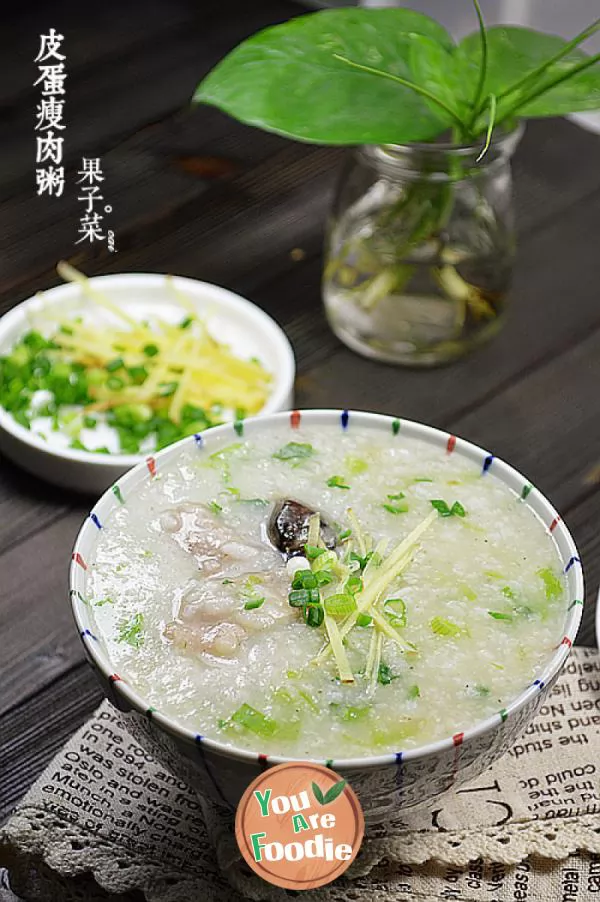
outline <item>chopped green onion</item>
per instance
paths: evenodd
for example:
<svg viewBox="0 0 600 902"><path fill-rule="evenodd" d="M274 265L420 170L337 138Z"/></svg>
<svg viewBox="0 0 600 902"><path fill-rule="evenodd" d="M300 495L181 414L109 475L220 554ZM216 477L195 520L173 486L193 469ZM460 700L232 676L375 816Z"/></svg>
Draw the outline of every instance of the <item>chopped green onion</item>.
<svg viewBox="0 0 600 902"><path fill-rule="evenodd" d="M324 554L325 554L326 550L325 548L319 548L318 546L306 544L304 547L305 551L305 555L308 560L312 561Z"/></svg>
<svg viewBox="0 0 600 902"><path fill-rule="evenodd" d="M349 563L354 561L359 563L359 567L361 571L365 569L366 566L374 555L372 551L367 553L363 558L355 552L350 552L348 559Z"/></svg>
<svg viewBox="0 0 600 902"><path fill-rule="evenodd" d="M326 612L335 617L343 617L352 613L357 607L356 602L352 596L353 595L340 593L332 595L325 599L324 604Z"/></svg>
<svg viewBox="0 0 600 902"><path fill-rule="evenodd" d="M277 725L276 721L244 702L231 716L231 721L247 729L262 738L269 738L277 731Z"/></svg>
<svg viewBox="0 0 600 902"><path fill-rule="evenodd" d="M463 506L456 500L451 507L442 499L435 499L430 501L431 505L435 508L442 517L447 517L454 516L465 517L466 512Z"/></svg>
<svg viewBox="0 0 600 902"><path fill-rule="evenodd" d="M330 487L335 487L340 489L349 490L350 486L346 482L344 476L334 475L327 480L326 484Z"/></svg>
<svg viewBox="0 0 600 902"><path fill-rule="evenodd" d="M318 586L328 585L333 582L334 578L333 574L328 570L318 570L313 574L317 582Z"/></svg>
<svg viewBox="0 0 600 902"><path fill-rule="evenodd" d="M157 345L152 343L149 343L143 347L143 352L145 356L149 357L153 357L159 354L159 349Z"/></svg>
<svg viewBox="0 0 600 902"><path fill-rule="evenodd" d="M119 369L123 368L124 362L122 357L117 357L105 364L105 368L107 372L114 372Z"/></svg>
<svg viewBox="0 0 600 902"><path fill-rule="evenodd" d="M544 584L546 599L549 601L553 601L561 598L563 591L563 586L561 581L550 568L543 568L537 571L537 575L541 578Z"/></svg>
<svg viewBox="0 0 600 902"><path fill-rule="evenodd" d="M366 627L370 625L373 620L372 616L364 613L360 613L357 618L356 622L357 626L362 627Z"/></svg>
<svg viewBox="0 0 600 902"><path fill-rule="evenodd" d="M83 418L83 424L85 428L90 428L90 429L94 428L97 424L97 420L94 416L85 415Z"/></svg>
<svg viewBox="0 0 600 902"><path fill-rule="evenodd" d="M310 589L294 589L288 593L288 602L291 607L302 607L308 604L310 597L309 595Z"/></svg>
<svg viewBox="0 0 600 902"><path fill-rule="evenodd" d="M406 513L409 509L408 504L403 502L395 504L385 503L382 506L385 510L392 514L397 515L402 513Z"/></svg>
<svg viewBox="0 0 600 902"><path fill-rule="evenodd" d="M342 542L351 537L352 533L352 529L346 529L339 533L338 538L338 542Z"/></svg>
<svg viewBox="0 0 600 902"><path fill-rule="evenodd" d="M371 708L368 704L364 706L347 706L344 710L340 720L347 722L351 722L362 719L370 714Z"/></svg>
<svg viewBox="0 0 600 902"><path fill-rule="evenodd" d="M310 570L305 569L296 571L293 578L292 585L292 589L300 589L302 588L309 589L317 587L318 583L316 575Z"/></svg>
<svg viewBox="0 0 600 902"><path fill-rule="evenodd" d="M504 586L502 590L502 594L506 597L512 600L516 599L516 593L508 586Z"/></svg>
<svg viewBox="0 0 600 902"><path fill-rule="evenodd" d="M402 500L405 496L406 495L402 492L397 492L399 493L391 494L387 494L387 498L392 501L397 501Z"/></svg>
<svg viewBox="0 0 600 902"><path fill-rule="evenodd" d="M223 510L222 506L218 504L219 503L213 500L208 503L208 506L210 510L214 513L219 513Z"/></svg>
<svg viewBox="0 0 600 902"><path fill-rule="evenodd" d="M308 626L316 628L322 625L324 618L324 609L320 604L316 605L310 604L305 607L304 612L305 621Z"/></svg>
<svg viewBox="0 0 600 902"><path fill-rule="evenodd" d="M179 328L183 330L187 329L192 324L194 320L192 316L188 316L183 319L179 325Z"/></svg>
<svg viewBox="0 0 600 902"><path fill-rule="evenodd" d="M112 376L108 378L106 383L108 388L113 391L117 391L122 390L125 384L123 379L116 376Z"/></svg>
<svg viewBox="0 0 600 902"><path fill-rule="evenodd" d="M173 395L176 391L179 384L176 380L171 382L162 382L158 384L161 388L160 393L161 397L168 397Z"/></svg>
<svg viewBox="0 0 600 902"><path fill-rule="evenodd" d="M117 642L125 642L134 648L139 649L143 643L143 625L144 619L143 614L138 612L130 620L122 621L118 626L118 633Z"/></svg>
<svg viewBox="0 0 600 902"><path fill-rule="evenodd" d="M363 587L363 582L361 578L357 576L350 576L346 582L345 590L351 594L354 595L362 591Z"/></svg>
<svg viewBox="0 0 600 902"><path fill-rule="evenodd" d="M407 622L406 603L400 598L393 598L385 601L383 606L384 614L392 625L395 626L405 627Z"/></svg>
<svg viewBox="0 0 600 902"><path fill-rule="evenodd" d="M408 688L407 693L407 697L410 699L415 699L420 697L420 690L418 685L414 684Z"/></svg>
<svg viewBox="0 0 600 902"><path fill-rule="evenodd" d="M311 457L315 452L313 446L308 443L289 442L272 455L275 459L286 461L299 461Z"/></svg>
<svg viewBox="0 0 600 902"><path fill-rule="evenodd" d="M414 484L415 483L432 483L433 481L434 480L428 477L416 477L412 480Z"/></svg>
<svg viewBox="0 0 600 902"><path fill-rule="evenodd" d="M466 631L451 621L438 616L430 620L430 626L433 632L441 636L452 637L457 637L465 633Z"/></svg>
<svg viewBox="0 0 600 902"><path fill-rule="evenodd" d="M492 611L488 611L489 616L496 620L509 621L513 620L513 614Z"/></svg>
<svg viewBox="0 0 600 902"><path fill-rule="evenodd" d="M383 662L380 662L378 670L377 678L377 682L383 685L389 685L393 680L397 678L397 675L395 675L389 666Z"/></svg>
<svg viewBox="0 0 600 902"><path fill-rule="evenodd" d="M132 382L137 385L143 384L148 376L148 370L143 366L132 366L127 369L127 372Z"/></svg>
<svg viewBox="0 0 600 902"><path fill-rule="evenodd" d="M263 605L265 601L265 597L259 597L261 598L256 598L248 600L244 605L244 610L254 610L259 608Z"/></svg>
<svg viewBox="0 0 600 902"><path fill-rule="evenodd" d="M346 468L351 475L359 475L365 472L368 468L368 463L364 459L351 456L345 458L344 464Z"/></svg>

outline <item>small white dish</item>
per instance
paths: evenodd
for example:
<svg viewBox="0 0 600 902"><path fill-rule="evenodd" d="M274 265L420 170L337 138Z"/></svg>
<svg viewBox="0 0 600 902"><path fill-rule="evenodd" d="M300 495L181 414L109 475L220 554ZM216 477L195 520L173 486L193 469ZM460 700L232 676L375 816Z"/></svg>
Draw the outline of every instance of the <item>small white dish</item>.
<svg viewBox="0 0 600 902"><path fill-rule="evenodd" d="M218 340L227 343L234 353L245 359L256 356L273 377L272 391L260 414L272 413L292 407L295 366L293 351L285 333L265 312L244 298L219 286L187 278L175 277L173 283L196 307L212 335ZM0 451L24 469L61 487L87 493L100 494L129 469L146 456L138 454L102 454L81 450L58 448L17 423L7 411L0 407ZM89 280L90 286L97 289L134 318L142 320L158 313L163 320L180 322L182 309L163 274L135 274L100 275ZM39 311L57 309L57 318L89 314L89 306L80 286L76 284L63 284L23 302L0 318L0 356L4 356L32 325L31 321Z"/></svg>

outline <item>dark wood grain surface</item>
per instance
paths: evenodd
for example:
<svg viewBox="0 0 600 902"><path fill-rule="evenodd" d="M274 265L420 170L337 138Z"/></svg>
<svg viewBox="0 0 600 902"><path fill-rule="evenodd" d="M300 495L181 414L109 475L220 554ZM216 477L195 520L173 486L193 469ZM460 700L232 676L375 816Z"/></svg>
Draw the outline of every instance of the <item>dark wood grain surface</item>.
<svg viewBox="0 0 600 902"><path fill-rule="evenodd" d="M514 160L519 247L509 324L489 347L449 368L419 373L362 360L341 345L329 331L322 312L319 288L323 227L343 150L294 143L241 126L212 109L191 107L189 100L197 81L227 50L252 31L298 13L298 6L286 0L110 1L99 6L65 3L14 8L0 36L0 313L56 280L55 261L65 256L89 274L122 271L169 271L224 284L257 302L285 328L293 344L298 365L297 406L339 406L380 411L418 419L461 434L505 457L532 480L561 510L582 552L588 593L580 644L594 644L594 598L600 577L600 242L600 138L561 119L531 123ZM0 459L0 823L68 735L83 721L102 698L73 627L67 597L67 567L71 545L91 500L56 490ZM69 66L65 142L70 185L60 201L34 196L34 59L39 32L52 26L64 33ZM75 247L78 213L73 175L82 155L103 157L105 198L112 204L118 253L85 254Z"/></svg>

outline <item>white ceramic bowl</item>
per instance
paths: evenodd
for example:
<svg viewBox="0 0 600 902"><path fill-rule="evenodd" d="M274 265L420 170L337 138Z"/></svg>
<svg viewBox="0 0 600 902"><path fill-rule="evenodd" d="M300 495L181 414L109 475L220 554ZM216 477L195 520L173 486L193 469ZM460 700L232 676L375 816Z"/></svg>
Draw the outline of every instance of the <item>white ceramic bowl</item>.
<svg viewBox="0 0 600 902"><path fill-rule="evenodd" d="M400 808L424 802L464 780L477 776L516 741L538 710L553 685L569 653L582 616L583 578L577 550L568 530L550 503L518 472L479 447L422 424L401 420L377 414L332 411L297 411L246 420L243 433L251 437L287 423L292 439L300 419L313 425L337 424L340 429L356 429L397 436L396 441L415 436L427 442L444 458L458 455L468 460L483 477L499 479L530 507L554 535L567 580L568 594L563 631L541 674L534 682L495 715L466 730L457 722L454 735L416 749L354 759L337 758L326 763L348 778L361 801L368 825L388 822ZM174 464L191 437L156 454L152 467L138 466L119 480L117 492L109 491L98 502L84 524L76 542L70 574L71 598L74 615L87 654L109 697L123 713L131 730L157 759L195 786L200 795L233 808L250 782L267 766L287 759L260 754L260 749L235 749L181 727L175 720L154 709L126 680L115 673L103 643L97 635L91 606L85 604L87 561L93 561L99 529L142 483ZM199 444L199 453L210 453L231 441L235 433L232 425L211 428Z"/></svg>
<svg viewBox="0 0 600 902"><path fill-rule="evenodd" d="M177 277L173 282L197 308L214 337L229 344L234 352L245 358L257 356L273 377L272 392L260 413L271 413L292 407L295 364L292 348L285 334L269 316L249 301L221 287L192 279ZM61 487L98 495L129 469L144 459L143 455L114 454L108 455L70 449L58 449L18 424L6 410L0 408L0 451L23 468ZM154 313L171 322L181 321L182 310L166 281L166 276L159 274L119 274L91 278L90 283L135 318L142 320ZM0 321L0 356L4 355L31 326L30 317L42 309L57 311L57 316L90 314L80 287L75 284L64 284L44 292L43 296L30 298L9 311Z"/></svg>

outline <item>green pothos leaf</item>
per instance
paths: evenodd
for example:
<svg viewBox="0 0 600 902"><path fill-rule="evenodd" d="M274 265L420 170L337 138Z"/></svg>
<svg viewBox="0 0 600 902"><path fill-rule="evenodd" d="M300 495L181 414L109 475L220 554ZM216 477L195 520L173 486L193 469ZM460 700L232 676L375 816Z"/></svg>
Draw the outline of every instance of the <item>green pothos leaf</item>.
<svg viewBox="0 0 600 902"><path fill-rule="evenodd" d="M424 35L448 50L452 50L454 43L445 29L431 18L409 9L367 9L345 8L304 15L259 32L237 47L208 74L195 93L195 100L217 106L244 122L305 141L328 144L391 143L428 140L440 134L451 124L452 118L440 107L434 107L412 89L368 70L377 69L390 76L412 81L414 77L409 62L410 49L415 35Z"/></svg>
<svg viewBox="0 0 600 902"><path fill-rule="evenodd" d="M534 78L524 81L531 73L540 68L564 49L569 42L559 37L525 28L509 26L490 27L487 32L488 50L488 68L483 90L485 97L494 94L498 99L500 116L542 87L590 58L585 53L577 49L572 49L561 59L555 62ZM556 116L571 112L600 108L600 60L593 65L518 107L518 115L530 117ZM474 33L463 39L459 46L459 52L469 63L471 70L478 69L481 58L481 49L479 33ZM510 87L521 81L522 85L518 91L504 95Z"/></svg>

